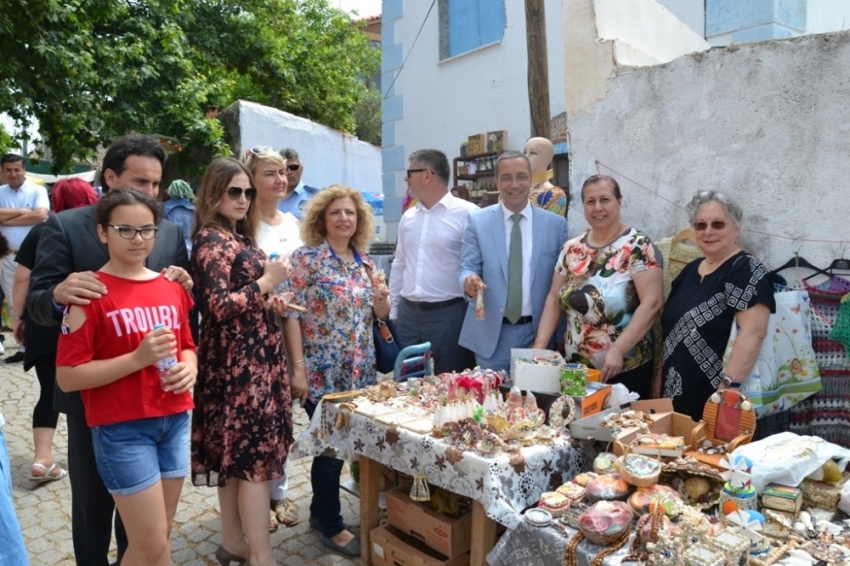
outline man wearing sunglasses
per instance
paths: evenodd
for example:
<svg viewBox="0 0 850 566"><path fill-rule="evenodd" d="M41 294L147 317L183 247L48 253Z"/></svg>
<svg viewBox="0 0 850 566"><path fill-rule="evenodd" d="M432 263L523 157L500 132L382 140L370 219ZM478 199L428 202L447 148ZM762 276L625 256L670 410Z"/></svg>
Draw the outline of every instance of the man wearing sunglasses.
<svg viewBox="0 0 850 566"><path fill-rule="evenodd" d="M304 210L309 199L319 191L319 189L307 185L302 182L303 167L300 162L298 154L296 150L289 148L285 148L280 151L280 155L286 160L286 177L288 182L288 186L285 191L285 196L278 202L277 206L280 211L285 213L288 212L292 214L300 221Z"/></svg>
<svg viewBox="0 0 850 566"><path fill-rule="evenodd" d="M463 292L457 281L457 273L460 266L462 240L470 213L479 209L472 203L449 194L450 169L448 160L443 152L433 149L422 149L410 154L406 179L410 195L419 201L404 213L398 227L398 240L390 278L391 306L390 317L396 320L401 344L410 345L431 342L436 374L463 370L470 366L471 352L458 344L466 308Z"/></svg>
<svg viewBox="0 0 850 566"><path fill-rule="evenodd" d="M72 304L88 304L108 291L95 274L109 259L106 247L97 236L93 215L96 205L68 210L49 217L39 243L26 304L27 312L39 324L56 328L56 339L28 346L55 352L59 324L64 306ZM68 438L68 461L72 499L72 533L76 563L97 566L107 566L114 514L119 563L127 544L126 534L112 498L103 483L96 467L90 431L86 424L84 408L79 393L64 393L57 387L54 394L54 409L67 414ZM102 164L102 185L105 192L113 188L133 188L157 199L166 154L157 141L149 136L131 134L117 139L108 149ZM166 277L179 281L186 289L191 289L192 281L188 273L189 260L182 230L175 224L164 219L158 226L153 249L147 260L148 269L165 271Z"/></svg>

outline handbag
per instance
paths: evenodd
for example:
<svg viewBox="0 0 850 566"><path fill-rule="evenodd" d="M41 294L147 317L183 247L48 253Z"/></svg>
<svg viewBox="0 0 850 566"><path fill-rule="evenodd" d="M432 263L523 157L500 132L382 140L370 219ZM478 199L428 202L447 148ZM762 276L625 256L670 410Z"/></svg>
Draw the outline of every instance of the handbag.
<svg viewBox="0 0 850 566"><path fill-rule="evenodd" d="M376 367L378 372L383 373L390 373L394 371L395 363L398 356L402 348L395 328L393 324L390 320L383 321L375 318L373 322L373 338L375 350Z"/></svg>
<svg viewBox="0 0 850 566"><path fill-rule="evenodd" d="M374 316L372 329L375 352L376 366L377 371L381 373L390 373L394 371L396 359L403 348L394 325L390 320L380 320ZM363 265L366 271L370 281L374 285L371 268L365 263Z"/></svg>
<svg viewBox="0 0 850 566"><path fill-rule="evenodd" d="M774 293L776 312L770 315L767 333L755 364L749 376L742 381L741 392L748 396L759 418L784 411L821 390L822 384L820 371L812 345L811 310L808 291L799 289L791 289ZM733 322L730 338L724 356L724 367L728 361L738 333L737 324Z"/></svg>

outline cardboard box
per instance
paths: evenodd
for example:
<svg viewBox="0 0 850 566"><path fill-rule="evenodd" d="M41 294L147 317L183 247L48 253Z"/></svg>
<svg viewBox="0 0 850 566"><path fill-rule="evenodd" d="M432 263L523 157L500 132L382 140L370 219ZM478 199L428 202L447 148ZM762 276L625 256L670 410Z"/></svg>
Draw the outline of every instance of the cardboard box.
<svg viewBox="0 0 850 566"><path fill-rule="evenodd" d="M527 391L560 394L560 364L564 363L563 357L556 351L541 349L511 349L511 376L513 384L522 390ZM539 358L551 359L556 365L545 365L517 362L516 357Z"/></svg>
<svg viewBox="0 0 850 566"><path fill-rule="evenodd" d="M600 383L592 382L588 382L586 386L587 392L584 397L574 397L576 404L578 410L580 407L580 415L582 419L598 413L606 409L608 404L608 400L612 391L612 386Z"/></svg>
<svg viewBox="0 0 850 566"><path fill-rule="evenodd" d="M445 556L453 558L469 551L471 544L471 512L457 518L440 515L423 505L410 499L409 494L409 487L400 486L386 493L388 518L391 525L395 527L405 534L410 535L422 541L430 547Z"/></svg>
<svg viewBox="0 0 850 566"><path fill-rule="evenodd" d="M467 566L470 562L470 552L448 559L443 557L413 537L407 536L392 527L378 527L370 531L370 541L372 561L373 566Z"/></svg>
<svg viewBox="0 0 850 566"><path fill-rule="evenodd" d="M601 441L614 441L614 452L621 455L632 440L644 431L638 428L627 428L622 430L615 440L610 429L601 425L607 415L621 412L625 410L639 410L649 414L654 423L650 427L649 432L659 434L667 434L671 436L683 436L685 443L685 450L695 448L704 438L702 423L695 423L688 415L674 413L671 399L654 399L633 402L597 413L585 418L579 419L570 423L570 433L575 438L591 438Z"/></svg>
<svg viewBox="0 0 850 566"><path fill-rule="evenodd" d="M771 483L766 486L763 491L761 501L762 506L770 509L787 512L796 516L801 509L803 500L802 491L800 488Z"/></svg>
<svg viewBox="0 0 850 566"><path fill-rule="evenodd" d="M468 145L468 155L475 155L480 154L486 152L486 145L485 134L478 134L469 136L467 141Z"/></svg>

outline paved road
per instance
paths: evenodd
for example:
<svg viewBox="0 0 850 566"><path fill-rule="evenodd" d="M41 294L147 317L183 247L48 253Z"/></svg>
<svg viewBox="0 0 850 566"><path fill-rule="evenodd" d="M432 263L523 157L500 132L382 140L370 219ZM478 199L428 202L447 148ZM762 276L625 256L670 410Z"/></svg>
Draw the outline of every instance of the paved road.
<svg viewBox="0 0 850 566"><path fill-rule="evenodd" d="M39 387L34 371L24 372L21 364L4 364L0 356L0 406L7 422L4 431L8 445L13 473L14 499L32 565L71 566L75 564L71 539L70 502L70 487L67 479L37 486L27 480L33 452L31 433L32 410L38 397ZM184 487L171 538L173 564L191 566L217 566L213 554L220 541L220 525L216 493L213 488L197 488L188 483ZM290 496L299 507L302 522L292 528L281 526L271 537L278 564L285 565L316 564L334 564L349 565L360 564L360 559L349 559L327 549L321 542L321 535L307 526L311 489L309 479L309 459L296 462L290 484ZM56 459L64 468L67 461L67 433L64 418L60 417L54 449ZM342 498L345 524L359 525L358 499L346 494ZM296 409L296 431L305 428L308 416L300 409ZM6 345L13 344L10 335L6 332ZM7 356L16 350L7 347Z"/></svg>

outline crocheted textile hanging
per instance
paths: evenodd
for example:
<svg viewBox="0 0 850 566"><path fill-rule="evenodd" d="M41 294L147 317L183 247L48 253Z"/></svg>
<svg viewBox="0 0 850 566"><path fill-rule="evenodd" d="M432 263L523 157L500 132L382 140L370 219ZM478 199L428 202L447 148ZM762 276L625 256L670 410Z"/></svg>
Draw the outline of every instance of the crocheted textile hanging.
<svg viewBox="0 0 850 566"><path fill-rule="evenodd" d="M834 327L843 296L850 292L850 280L834 275L827 282L816 286L805 284L810 296L813 347L822 378L823 390L790 409L789 414L791 431L803 435L813 435L846 447L850 447L850 361L841 343L831 340L829 336Z"/></svg>

